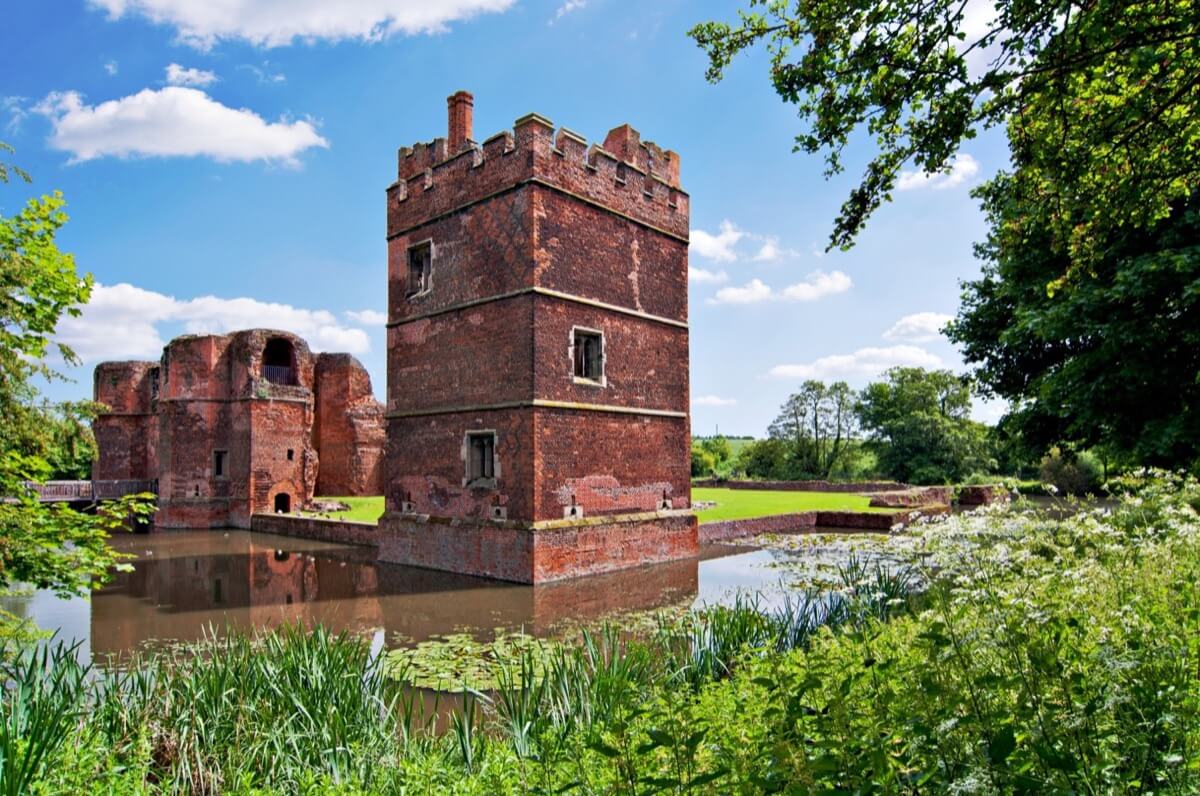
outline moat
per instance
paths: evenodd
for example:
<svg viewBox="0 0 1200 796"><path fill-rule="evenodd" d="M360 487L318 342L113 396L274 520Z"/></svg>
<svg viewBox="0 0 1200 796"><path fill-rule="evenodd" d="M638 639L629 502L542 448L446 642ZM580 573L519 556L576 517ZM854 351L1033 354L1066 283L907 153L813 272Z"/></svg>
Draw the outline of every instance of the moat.
<svg viewBox="0 0 1200 796"><path fill-rule="evenodd" d="M50 593L0 598L0 608L28 618L65 641L81 641L80 656L100 662L163 643L187 642L230 629L250 631L296 621L381 638L391 648L466 629L484 637L501 628L546 635L575 624L633 612L714 604L730 600L739 590L761 592L766 600L783 592L781 564L796 554L785 551L715 545L705 547L699 558L535 587L376 562L370 549L236 530L222 531L179 531L114 537L115 548L135 556L130 572L117 573L111 582L88 598L60 599Z"/></svg>

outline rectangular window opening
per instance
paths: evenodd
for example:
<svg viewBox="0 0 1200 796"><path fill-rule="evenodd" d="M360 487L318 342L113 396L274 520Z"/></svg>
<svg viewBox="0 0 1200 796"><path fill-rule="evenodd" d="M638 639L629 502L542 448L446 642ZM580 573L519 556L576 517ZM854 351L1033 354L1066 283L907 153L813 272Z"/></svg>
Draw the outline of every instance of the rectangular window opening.
<svg viewBox="0 0 1200 796"><path fill-rule="evenodd" d="M214 451L213 462L213 475L217 478L221 478L227 476L227 459L228 455L227 451Z"/></svg>
<svg viewBox="0 0 1200 796"><path fill-rule="evenodd" d="M468 433L468 452L467 473L468 483L493 480L495 476L495 434L491 432L484 433Z"/></svg>
<svg viewBox="0 0 1200 796"><path fill-rule="evenodd" d="M408 275L406 291L406 298L410 298L428 291L431 287L432 243L427 242L411 247L408 251Z"/></svg>
<svg viewBox="0 0 1200 796"><path fill-rule="evenodd" d="M598 332L577 329L573 330L573 370L575 378L601 383L604 379L604 354L603 335Z"/></svg>
<svg viewBox="0 0 1200 796"><path fill-rule="evenodd" d="M287 461L294 461L294 449L287 449L286 455Z"/></svg>

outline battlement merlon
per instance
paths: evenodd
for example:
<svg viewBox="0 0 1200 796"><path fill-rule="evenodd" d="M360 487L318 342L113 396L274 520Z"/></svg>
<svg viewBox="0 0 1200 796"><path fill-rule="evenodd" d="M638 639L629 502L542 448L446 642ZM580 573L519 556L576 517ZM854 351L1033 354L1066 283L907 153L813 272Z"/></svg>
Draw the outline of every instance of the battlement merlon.
<svg viewBox="0 0 1200 796"><path fill-rule="evenodd" d="M585 138L566 128L556 129L552 122L534 113L517 119L512 130L499 133L478 144L470 139L470 106L463 103L459 93L449 99L451 136L462 140L457 152L446 137L399 150L397 181L388 187L388 238L394 237L495 194L529 183L541 184L591 202L686 241L689 230L689 196L680 186L680 160L678 154L645 140L628 124L610 130L603 144L589 144ZM466 112L466 123L454 114Z"/></svg>

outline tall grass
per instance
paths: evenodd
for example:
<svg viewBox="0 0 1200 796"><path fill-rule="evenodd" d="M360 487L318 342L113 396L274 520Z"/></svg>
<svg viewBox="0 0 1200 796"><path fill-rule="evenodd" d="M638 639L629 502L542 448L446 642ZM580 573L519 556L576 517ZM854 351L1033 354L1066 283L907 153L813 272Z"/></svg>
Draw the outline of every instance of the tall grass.
<svg viewBox="0 0 1200 796"><path fill-rule="evenodd" d="M732 606L707 608L637 636L613 625L582 631L574 643L527 647L513 660L501 659L488 693L469 692L441 724L362 639L289 627L257 637L208 638L192 649L151 655L122 673L90 672L65 645L44 646L7 659L0 715L0 793L591 793L948 792L1191 793L1200 789L1200 521L1194 506L1200 487L1158 481L1114 512L1057 519L996 512L955 519L911 540L921 572L853 559L841 566L839 588L795 593L768 611L762 598L743 594Z"/></svg>

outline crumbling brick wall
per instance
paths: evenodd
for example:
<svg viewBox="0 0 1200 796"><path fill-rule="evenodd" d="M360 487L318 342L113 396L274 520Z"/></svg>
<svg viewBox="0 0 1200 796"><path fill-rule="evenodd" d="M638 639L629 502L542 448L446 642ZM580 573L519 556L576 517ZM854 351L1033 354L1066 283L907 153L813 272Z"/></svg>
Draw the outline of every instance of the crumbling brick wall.
<svg viewBox="0 0 1200 796"><path fill-rule="evenodd" d="M251 514L297 509L312 500L323 464L327 464L331 483L343 494L378 494L381 490L379 473L383 444L382 408L371 394L370 379L357 361L345 355L324 355L325 394L330 401L318 423L317 361L304 341L293 334L269 330L250 330L224 335L186 335L168 343L160 363L103 363L96 368L95 398L112 408L95 421L101 456L94 473L96 478L158 478L159 508L155 525L176 528L249 527ZM325 463L319 449L323 437L329 446Z"/></svg>
<svg viewBox="0 0 1200 796"><path fill-rule="evenodd" d="M358 360L349 354L321 354L317 356L315 372L316 413L314 435L321 462L316 489L318 495L341 496L383 495L382 465L385 442L384 407L375 399L369 374Z"/></svg>

